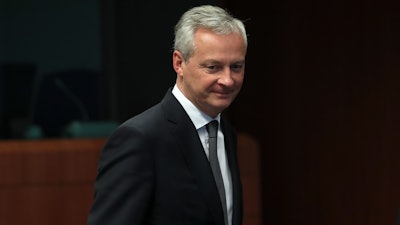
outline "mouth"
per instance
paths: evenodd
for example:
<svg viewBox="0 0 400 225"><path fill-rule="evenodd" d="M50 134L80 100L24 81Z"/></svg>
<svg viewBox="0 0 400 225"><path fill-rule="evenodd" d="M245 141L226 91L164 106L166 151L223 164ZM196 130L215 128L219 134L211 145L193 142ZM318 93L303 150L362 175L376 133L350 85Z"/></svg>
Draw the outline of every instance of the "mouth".
<svg viewBox="0 0 400 225"><path fill-rule="evenodd" d="M232 96L232 92L215 92L216 96L220 98L230 98Z"/></svg>

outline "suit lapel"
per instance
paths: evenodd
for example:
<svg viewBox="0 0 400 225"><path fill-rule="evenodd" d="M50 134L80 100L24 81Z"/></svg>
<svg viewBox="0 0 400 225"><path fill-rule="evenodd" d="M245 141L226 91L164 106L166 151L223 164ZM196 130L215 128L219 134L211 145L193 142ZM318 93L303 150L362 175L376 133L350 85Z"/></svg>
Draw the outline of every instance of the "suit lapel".
<svg viewBox="0 0 400 225"><path fill-rule="evenodd" d="M191 127L187 127L183 124L177 129L177 133L182 135L180 140L182 152L186 160L189 169L192 173L199 187L203 194L205 200L209 206L211 211L216 219L216 224L224 224L223 212L222 207L219 196L218 190L216 186L208 160L206 156L203 148L198 136L197 132L191 123ZM194 129L194 132L190 131Z"/></svg>
<svg viewBox="0 0 400 225"><path fill-rule="evenodd" d="M215 219L215 224L224 224L223 211L218 192L207 157L205 153L197 132L192 122L186 113L183 108L172 94L170 90L163 101L163 106L168 120L175 124L174 137L176 137L176 141L180 147L188 167L197 183L202 193L203 197L210 209L210 211Z"/></svg>
<svg viewBox="0 0 400 225"><path fill-rule="evenodd" d="M228 162L231 174L232 183L233 197L233 213L232 224L237 225L241 224L242 218L242 189L237 159L236 153L237 145L237 141L236 136L232 128L228 128L228 126L224 120L222 120L221 125L222 129L224 133L225 141L225 145Z"/></svg>

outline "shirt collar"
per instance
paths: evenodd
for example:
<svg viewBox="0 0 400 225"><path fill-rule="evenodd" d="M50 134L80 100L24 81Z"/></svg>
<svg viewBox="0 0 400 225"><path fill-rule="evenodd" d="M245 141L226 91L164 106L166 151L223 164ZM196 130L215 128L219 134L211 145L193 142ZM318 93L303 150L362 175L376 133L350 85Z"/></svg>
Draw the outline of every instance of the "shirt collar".
<svg viewBox="0 0 400 225"><path fill-rule="evenodd" d="M207 115L200 110L188 99L187 99L179 89L176 84L175 84L172 91L173 95L175 96L186 112L192 121L196 129L198 129L204 126L210 122L212 120L216 120L220 123L220 114L217 115L217 117L213 118Z"/></svg>

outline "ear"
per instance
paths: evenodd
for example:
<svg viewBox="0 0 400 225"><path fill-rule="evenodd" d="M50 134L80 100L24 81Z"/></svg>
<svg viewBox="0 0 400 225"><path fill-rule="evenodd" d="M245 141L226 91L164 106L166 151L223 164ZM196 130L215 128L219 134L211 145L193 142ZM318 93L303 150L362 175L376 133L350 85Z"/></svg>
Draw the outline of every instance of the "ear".
<svg viewBox="0 0 400 225"><path fill-rule="evenodd" d="M182 65L183 67L184 61L182 54L177 50L174 50L173 55L173 67L178 76L182 76L183 72Z"/></svg>

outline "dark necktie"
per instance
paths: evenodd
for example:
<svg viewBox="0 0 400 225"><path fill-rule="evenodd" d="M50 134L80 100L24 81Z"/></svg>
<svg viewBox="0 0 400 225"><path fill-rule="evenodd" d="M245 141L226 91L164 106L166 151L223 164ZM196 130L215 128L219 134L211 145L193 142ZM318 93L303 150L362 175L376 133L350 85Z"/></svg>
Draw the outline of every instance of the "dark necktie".
<svg viewBox="0 0 400 225"><path fill-rule="evenodd" d="M206 125L206 127L209 137L209 160L210 164L219 193L222 206L224 213L224 217L225 225L227 225L227 208L226 203L225 190L222 176L219 163L217 156L217 137L218 125L218 121L214 120L211 121L211 122Z"/></svg>

